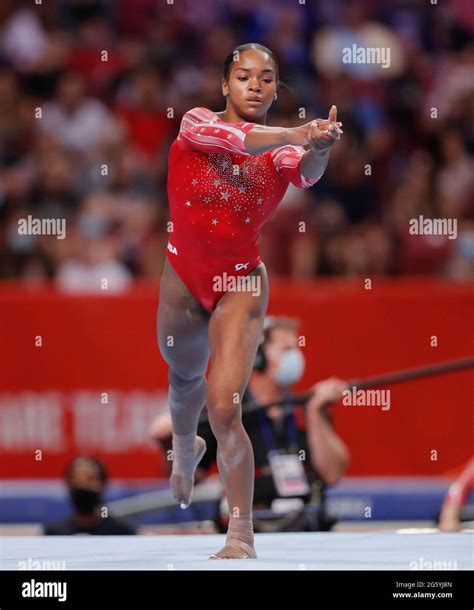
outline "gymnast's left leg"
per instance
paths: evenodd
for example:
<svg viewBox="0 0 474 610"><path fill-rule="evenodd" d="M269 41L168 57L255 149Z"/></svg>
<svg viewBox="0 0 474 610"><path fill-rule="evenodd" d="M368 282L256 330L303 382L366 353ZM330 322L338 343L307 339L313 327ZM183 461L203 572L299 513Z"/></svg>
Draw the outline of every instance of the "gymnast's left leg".
<svg viewBox="0 0 474 610"><path fill-rule="evenodd" d="M255 558L252 517L254 478L254 458L251 442L242 424L241 413L241 402L252 368L263 327L263 323L268 301L268 280L264 265L260 264L251 274L259 287L259 291L228 292L219 300L209 322L209 336L211 351L211 365L208 377L207 406L210 425L218 444L217 455L217 465L227 496L230 518L225 547L210 558Z"/></svg>

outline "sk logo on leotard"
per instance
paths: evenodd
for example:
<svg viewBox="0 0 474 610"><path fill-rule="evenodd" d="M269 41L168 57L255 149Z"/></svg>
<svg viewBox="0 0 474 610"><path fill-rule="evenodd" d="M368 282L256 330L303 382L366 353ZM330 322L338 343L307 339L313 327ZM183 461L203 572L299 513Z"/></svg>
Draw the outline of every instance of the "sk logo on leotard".
<svg viewBox="0 0 474 610"><path fill-rule="evenodd" d="M176 255L178 255L176 247L172 246L171 243L168 243L167 249L172 253Z"/></svg>
<svg viewBox="0 0 474 610"><path fill-rule="evenodd" d="M238 271L244 269L246 269L249 263L248 262L246 263L240 263L235 265L235 270Z"/></svg>

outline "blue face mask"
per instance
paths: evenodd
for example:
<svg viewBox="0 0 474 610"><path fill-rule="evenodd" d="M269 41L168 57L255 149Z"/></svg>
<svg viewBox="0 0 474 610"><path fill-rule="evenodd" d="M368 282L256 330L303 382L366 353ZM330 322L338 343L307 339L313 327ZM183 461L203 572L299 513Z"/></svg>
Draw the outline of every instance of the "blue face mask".
<svg viewBox="0 0 474 610"><path fill-rule="evenodd" d="M459 236L457 247L458 253L465 258L470 260L474 260L474 233L468 232Z"/></svg>
<svg viewBox="0 0 474 610"><path fill-rule="evenodd" d="M276 383L282 386L288 386L300 380L303 375L305 367L305 359L303 354L299 348L291 348L293 349L286 350L282 353L276 370L273 374L273 378Z"/></svg>

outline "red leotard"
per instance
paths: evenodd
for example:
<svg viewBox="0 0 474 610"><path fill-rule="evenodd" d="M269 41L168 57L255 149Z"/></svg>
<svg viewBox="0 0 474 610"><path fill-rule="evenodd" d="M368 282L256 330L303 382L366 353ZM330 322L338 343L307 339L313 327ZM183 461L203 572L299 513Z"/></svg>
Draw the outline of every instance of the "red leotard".
<svg viewBox="0 0 474 610"><path fill-rule="evenodd" d="M290 182L300 188L310 187L318 181L305 179L301 174L300 163L305 148L294 146L284 146L253 156L246 152L243 140L256 123L225 123L213 112L205 108L195 108L184 114L178 136L171 146L169 157L168 184L171 224L167 255L172 266L189 290L207 311L212 311L223 292L215 292L215 277L246 276L261 262L257 242L260 228L273 214L285 193Z"/></svg>

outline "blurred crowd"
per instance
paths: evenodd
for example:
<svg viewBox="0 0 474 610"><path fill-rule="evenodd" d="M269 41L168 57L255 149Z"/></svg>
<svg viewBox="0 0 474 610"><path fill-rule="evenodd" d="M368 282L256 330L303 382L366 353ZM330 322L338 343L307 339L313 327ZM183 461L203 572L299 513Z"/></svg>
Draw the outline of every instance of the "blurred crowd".
<svg viewBox="0 0 474 610"><path fill-rule="evenodd" d="M268 119L268 125L295 125L326 115L331 104L336 103L345 134L332 150L329 168L318 186L304 191L290 187L278 211L262 232L261 253L271 275L291 277L432 274L460 280L474 278L474 13L471 0L451 0L432 4L423 0L42 0L2 0L0 7L0 278L20 278L33 285L53 279L64 291L100 290L100 278L108 278L108 288L119 291L138 278L158 279L166 254L168 209L166 193L167 154L184 112L195 105L224 110L220 85L223 59L235 45L255 41L270 47L279 57L282 86ZM391 47L390 67L343 62L341 49L350 45ZM66 240L46 235L22 235L17 221L30 215L35 218L66 218ZM410 218L457 218L457 235L411 235L409 229Z"/></svg>

